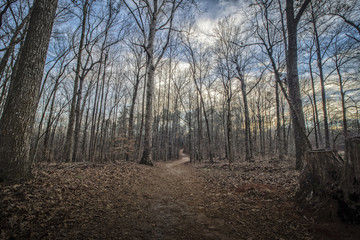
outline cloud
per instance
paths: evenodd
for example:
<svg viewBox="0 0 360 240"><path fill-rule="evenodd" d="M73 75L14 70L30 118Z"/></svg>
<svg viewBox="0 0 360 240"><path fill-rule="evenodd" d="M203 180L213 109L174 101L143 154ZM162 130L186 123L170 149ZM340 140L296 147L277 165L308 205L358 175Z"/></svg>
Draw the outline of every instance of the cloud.
<svg viewBox="0 0 360 240"><path fill-rule="evenodd" d="M202 8L205 12L203 17L211 19L216 21L217 20L228 15L235 13L240 6L242 1L238 0L200 0L200 4Z"/></svg>
<svg viewBox="0 0 360 240"><path fill-rule="evenodd" d="M218 8L220 1L218 0L201 0L203 8L205 11L207 16L211 18L215 18L218 13Z"/></svg>
<svg viewBox="0 0 360 240"><path fill-rule="evenodd" d="M200 0L200 4L201 8L204 12L198 19L197 24L199 28L202 32L209 32L212 28L220 19L230 15L232 15L236 14L241 7L241 3L244 1L238 0Z"/></svg>

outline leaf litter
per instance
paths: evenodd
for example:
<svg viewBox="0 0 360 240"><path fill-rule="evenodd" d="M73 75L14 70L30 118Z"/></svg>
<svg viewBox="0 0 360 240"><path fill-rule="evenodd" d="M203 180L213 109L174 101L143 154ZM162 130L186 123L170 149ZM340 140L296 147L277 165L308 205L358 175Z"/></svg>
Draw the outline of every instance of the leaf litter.
<svg viewBox="0 0 360 240"><path fill-rule="evenodd" d="M249 239L357 239L356 226L345 226L334 220L318 222L316 218L297 209L294 198L298 185L299 173L292 168L292 162L275 163L267 161L245 162L238 162L232 165L232 170L225 162L189 164L183 159L176 162L164 163L157 163L155 167L149 167L129 162L121 162L100 165L82 163L72 164L53 164L36 169L33 179L19 184L7 185L0 183L0 215L1 239Z"/></svg>

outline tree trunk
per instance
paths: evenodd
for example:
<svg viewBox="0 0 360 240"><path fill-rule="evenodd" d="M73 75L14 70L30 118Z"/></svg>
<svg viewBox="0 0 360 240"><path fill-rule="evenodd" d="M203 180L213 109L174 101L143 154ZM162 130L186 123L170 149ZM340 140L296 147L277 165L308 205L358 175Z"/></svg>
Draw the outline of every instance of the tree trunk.
<svg viewBox="0 0 360 240"><path fill-rule="evenodd" d="M140 67L137 71L134 87L132 96L129 114L128 125L128 141L131 142L135 143L134 138L133 126L134 118L134 113L137 95L138 94L138 90L141 78L140 77L140 69L141 71ZM130 160L132 157L128 151L125 156L126 160Z"/></svg>
<svg viewBox="0 0 360 240"><path fill-rule="evenodd" d="M20 67L13 72L3 114L0 120L0 179L7 180L26 178L31 177L30 146L31 136L35 118L36 110L39 99L39 94L46 57L57 6L57 0L36 0L33 6L33 10L31 14L28 32L24 44L20 50L18 61Z"/></svg>
<svg viewBox="0 0 360 240"><path fill-rule="evenodd" d="M327 110L326 101L325 80L324 79L321 50L319 35L317 29L316 21L314 13L314 11L312 8L312 18L313 28L315 39L316 50L317 58L317 63L319 71L320 82L321 86L321 91L322 101L324 120L325 141L325 148L330 148L330 138L328 122Z"/></svg>
<svg viewBox="0 0 360 240"><path fill-rule="evenodd" d="M296 194L296 198L301 204L310 205L316 204L331 197L335 197L337 193L337 188L341 178L342 170L344 162L338 154L336 150L316 150L314 151L310 151L306 153L306 159L305 157L306 164L304 169L300 177L300 186L299 190Z"/></svg>
<svg viewBox="0 0 360 240"><path fill-rule="evenodd" d="M228 154L228 158L230 165L234 160L233 152L232 131L232 122L231 105L231 93L228 93L227 106L227 140ZM228 89L228 91L232 91L230 90Z"/></svg>
<svg viewBox="0 0 360 240"><path fill-rule="evenodd" d="M139 137L138 144L136 144L137 148L137 152L139 153L137 157L137 159L141 159L142 155L143 143L143 136L144 122L145 108L146 90L147 81L146 76L143 87L142 100L141 115L141 119L139 131ZM146 71L147 73L147 68Z"/></svg>
<svg viewBox="0 0 360 240"><path fill-rule="evenodd" d="M297 26L301 16L304 12L307 6L310 2L310 0L305 0L298 13L296 17L294 11L294 0L286 0L286 15L287 19L288 45L286 61L287 69L287 82L289 90L289 96L291 104L290 112L292 117L295 141L296 159L296 169L302 169L304 160L304 154L308 147L307 142L304 135L298 133L305 132L305 124L304 115L302 107L302 101L300 91L300 86L298 77L297 60Z"/></svg>
<svg viewBox="0 0 360 240"><path fill-rule="evenodd" d="M340 209L339 213L343 215L340 216L345 220L352 222L360 223L360 137L356 137L346 140L346 145L348 145L347 152L348 159L345 161L342 178L341 184L342 196L340 196Z"/></svg>
<svg viewBox="0 0 360 240"><path fill-rule="evenodd" d="M315 136L316 146L317 150L319 147L319 143L323 142L322 141L322 138L321 133L319 120L318 113L316 95L314 81L312 69L311 64L312 59L310 53L309 64L309 69L311 81L312 90L312 94L314 109L314 118Z"/></svg>
<svg viewBox="0 0 360 240"><path fill-rule="evenodd" d="M190 162L193 163L195 162L194 157L193 140L193 135L192 118L192 106L191 91L189 91L189 103L188 120L189 136L189 146Z"/></svg>
<svg viewBox="0 0 360 240"><path fill-rule="evenodd" d="M276 81L276 87L275 91L276 95L276 115L277 121L276 119L277 127L276 131L277 141L277 146L278 156L280 161L283 161L284 157L284 141L282 138L281 126L280 109L280 105L279 86L279 81ZM280 76L277 73L278 77Z"/></svg>
<svg viewBox="0 0 360 240"><path fill-rule="evenodd" d="M261 112L260 105L261 96L260 87L258 91L258 95L259 93L258 99L256 104L257 112L258 123L259 131L259 138L260 152L262 157L265 157L265 148L262 138L263 140L263 133L264 129L263 128Z"/></svg>
<svg viewBox="0 0 360 240"><path fill-rule="evenodd" d="M284 155L287 155L288 153L288 141L286 133L286 127L285 110L285 104L283 100L282 103L282 107L281 111L282 117L282 130L284 146Z"/></svg>
<svg viewBox="0 0 360 240"><path fill-rule="evenodd" d="M348 154L347 143L348 131L347 122L346 112L345 99L345 93L343 87L343 83L342 76L340 71L340 67L337 61L336 62L336 69L338 76L340 90L341 102L342 109L343 127L343 132L345 140L345 159L347 159L347 152Z"/></svg>
<svg viewBox="0 0 360 240"><path fill-rule="evenodd" d="M51 130L53 122L53 117L55 101L58 87L58 78L57 78L53 91L54 91L51 102L49 113L47 124L44 137L43 147L43 151L42 158L49 162L50 158L49 157L49 142Z"/></svg>
<svg viewBox="0 0 360 240"><path fill-rule="evenodd" d="M81 30L82 28L79 47L77 54L77 63L75 71L74 87L73 92L70 109L69 119L67 132L64 151L64 155L63 157L66 162L70 162L72 159L74 139L74 130L76 114L76 106L80 75L82 58L82 53L84 44L86 27L88 8L88 0L86 0L84 5L83 8Z"/></svg>
<svg viewBox="0 0 360 240"><path fill-rule="evenodd" d="M147 52L147 64L146 68L147 72L147 81L146 102L145 123L144 144L144 148L140 164L143 164L153 166L152 157L152 133L153 115L152 110L153 112L153 107L152 100L153 102L154 84L155 71L156 69L154 63L154 43L156 31L157 19L157 14L153 13L151 20L148 39L147 40L148 44L146 48ZM156 6L154 9L158 8Z"/></svg>
<svg viewBox="0 0 360 240"><path fill-rule="evenodd" d="M202 105L200 104L199 97L200 94L198 90L197 95L196 102L197 106L196 110L197 116L197 145L196 154L196 158L198 161L202 161L203 157L202 152L203 131L202 130L202 113L201 108L202 110Z"/></svg>
<svg viewBox="0 0 360 240"><path fill-rule="evenodd" d="M72 162L76 162L77 160L78 146L79 144L80 130L82 118L82 113L80 108L82 100L83 82L84 84L85 77L83 73L79 80L79 88L76 95L77 95L76 99L77 97L75 108L75 121L73 145L73 149L72 158L71 157Z"/></svg>
<svg viewBox="0 0 360 240"><path fill-rule="evenodd" d="M239 79L240 79L241 84L241 88L243 99L244 106L245 122L245 143L246 161L253 161L252 150L251 130L250 129L250 120L248 106L247 97L245 80L244 79L242 75Z"/></svg>

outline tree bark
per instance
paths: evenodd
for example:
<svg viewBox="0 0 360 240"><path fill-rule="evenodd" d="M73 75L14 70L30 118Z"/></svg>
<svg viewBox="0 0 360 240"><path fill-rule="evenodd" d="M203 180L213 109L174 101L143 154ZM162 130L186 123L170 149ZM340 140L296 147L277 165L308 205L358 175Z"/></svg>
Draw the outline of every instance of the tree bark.
<svg viewBox="0 0 360 240"><path fill-rule="evenodd" d="M146 68L147 72L147 81L146 100L145 123L144 144L144 148L142 157L139 164L143 164L153 166L152 157L152 133L153 115L152 111L153 107L152 100L153 102L154 84L155 71L156 69L154 63L154 43L156 30L157 20L157 14L153 13L151 17L150 27L149 32L148 38L147 40L148 44L146 48L147 52L147 64ZM155 6L154 7L157 11L157 1L154 1Z"/></svg>
<svg viewBox="0 0 360 240"><path fill-rule="evenodd" d="M240 69L238 68L237 70L240 76L239 75L239 79L241 83L241 89L243 100L244 105L245 123L245 144L246 160L249 161L253 161L252 150L251 130L250 129L250 121L248 105L247 98L246 86L244 78L240 73Z"/></svg>
<svg viewBox="0 0 360 240"><path fill-rule="evenodd" d="M75 72L74 87L73 92L70 109L69 119L67 132L63 157L66 162L70 162L72 159L73 150L74 146L74 130L76 114L76 108L77 96L78 92L81 67L82 59L82 54L84 43L86 27L87 16L88 10L88 0L85 0L84 6L83 7L83 11L81 29L82 29L81 34L79 48L77 54L77 63Z"/></svg>
<svg viewBox="0 0 360 240"><path fill-rule="evenodd" d="M31 177L30 146L31 136L34 123L36 110L39 99L39 94L46 57L57 6L57 0L35 0L30 19L28 32L24 44L20 50L18 61L19 66L13 74L11 78L10 86L4 109L3 115L0 120L0 179L7 180L26 178Z"/></svg>
<svg viewBox="0 0 360 240"><path fill-rule="evenodd" d="M297 60L297 26L301 17L310 1L311 0L305 0L299 11L295 17L294 8L294 0L286 0L286 15L287 21L288 45L286 61L287 69L287 82L289 90L289 96L292 106L290 109L293 125L295 141L296 159L296 169L302 169L304 162L304 154L308 147L304 134L299 134L299 132L305 133L305 124L304 115L302 107L302 101L300 91L300 86L298 77Z"/></svg>
<svg viewBox="0 0 360 240"><path fill-rule="evenodd" d="M317 29L316 20L314 13L314 10L311 4L312 9L311 9L313 28L313 33L315 38L315 42L317 59L317 64L319 71L319 73L321 88L322 103L324 119L325 142L325 148L330 148L330 138L328 120L327 111L326 96L325 83L323 71L322 57L321 53L321 49L318 31Z"/></svg>
<svg viewBox="0 0 360 240"><path fill-rule="evenodd" d="M299 190L296 195L298 200L301 204L310 205L316 203L320 200L326 199L330 196L334 197L337 193L337 188L341 178L343 165L343 161L338 154L336 150L317 150L315 151L310 151L306 153L306 165L300 177L300 186Z"/></svg>
<svg viewBox="0 0 360 240"><path fill-rule="evenodd" d="M340 213L342 218L347 221L359 223L360 221L360 137L356 137L346 140L346 145L348 145L347 152L348 159L345 160L343 172L342 179L340 186L341 186L342 195L340 195Z"/></svg>

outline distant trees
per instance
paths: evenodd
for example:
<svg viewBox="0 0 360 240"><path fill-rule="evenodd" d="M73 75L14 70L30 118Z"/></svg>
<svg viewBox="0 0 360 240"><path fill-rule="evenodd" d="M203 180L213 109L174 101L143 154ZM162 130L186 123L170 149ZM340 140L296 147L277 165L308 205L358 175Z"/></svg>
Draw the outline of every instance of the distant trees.
<svg viewBox="0 0 360 240"><path fill-rule="evenodd" d="M249 92L247 88L247 72L251 63L251 59L249 51L249 47L241 46L241 43L246 41L245 31L241 31L240 27L236 26L234 19L227 18L217 24L219 25L215 29L215 33L217 45L215 49L217 60L216 58L218 73L220 74L225 92L227 119L227 135L228 157L231 163L233 159L232 146L232 123L231 116L232 114L231 103L234 93L237 93L233 89L233 79L240 81L240 86L242 97L242 101L245 120L245 148L246 160L251 161L253 160L253 147L251 133L250 118L250 114L248 100L248 96Z"/></svg>
<svg viewBox="0 0 360 240"><path fill-rule="evenodd" d="M282 9L280 4L272 4L272 2L259 0L254 4L255 10L255 18L251 21L256 25L255 36L260 40L259 45L262 50L267 56L268 61L262 61L264 65L272 71L275 79L276 122L276 147L279 154L279 159L283 161L285 151L284 146L285 141L282 130L284 127L281 123L280 89L285 90L282 86L281 71L284 68L285 60L283 53L286 49L287 44L283 41L283 37L285 34L282 16Z"/></svg>
<svg viewBox="0 0 360 240"><path fill-rule="evenodd" d="M16 63L17 67L13 70L10 81L10 85L0 122L0 178L3 180L15 180L23 178L28 178L31 174L30 150L30 146L32 134L42 77L53 24L57 7L57 0L45 1L47 0L35 0L29 20L29 26L24 43L21 47Z"/></svg>
<svg viewBox="0 0 360 240"><path fill-rule="evenodd" d="M187 29L187 33L182 35L182 40L184 48L184 54L190 67L189 68L191 79L193 83L195 88L197 101L196 100L197 114L196 112L197 120L197 127L198 131L197 136L197 155L199 160L201 161L203 157L203 150L202 143L203 133L202 129L203 123L203 118L204 118L206 130L207 140L207 150L209 154L209 158L212 163L213 161L213 148L210 123L208 109L205 98L205 81L207 81L210 73L211 56L210 49L205 48L202 44L198 42L194 39L192 37L196 38L195 31L191 28Z"/></svg>
<svg viewBox="0 0 360 240"><path fill-rule="evenodd" d="M39 84L37 104L33 105L35 117L33 130L25 129L31 140L29 162L76 161L106 162L124 159L152 165L153 160L168 160L176 157L180 147L185 149L193 161L226 159L230 162L241 160L256 160L259 156L283 161L294 155L297 160L297 168L301 168L304 153L311 145L317 148L328 147L337 147L341 150L345 149L344 140L360 131L359 114L358 81L359 43L358 18L354 9L359 9L359 0L353 0L348 2L332 1L252 0L249 4L239 5L239 11L212 21L211 27L196 18L198 13L193 1L178 0L116 1L95 1L91 0L73 1L60 1L44 69L44 75ZM25 45L25 37L30 36L30 20L34 7L27 1L8 1L0 7L1 20L0 39L0 117L5 119L9 111L7 100L12 95L15 76L24 69L18 69ZM184 14L192 17L185 21ZM0 146L9 147L1 141Z"/></svg>
<svg viewBox="0 0 360 240"><path fill-rule="evenodd" d="M70 109L69 120L67 131L67 135L65 144L64 155L64 160L68 162L74 160L77 156L73 155L74 147L74 128L76 119L79 119L79 107L77 103L80 103L83 79L82 80L79 87L80 78L84 44L85 38L85 31L86 31L89 7L89 0L85 0L85 1L81 7L82 12L81 19L81 26L80 24L81 33L79 45L77 53L77 61L76 65L74 82L73 93L71 101ZM76 115L77 112L77 117Z"/></svg>
<svg viewBox="0 0 360 240"><path fill-rule="evenodd" d="M173 29L175 14L179 7L183 4L183 0L173 0L169 1L163 0L147 0L138 3L133 1L131 2L124 1L132 16L142 34L144 39L144 43L143 47L146 53L146 79L147 83L146 98L145 128L144 139L144 148L142 157L140 163L148 165L153 165L152 160L152 146L153 102L155 71L163 56L170 42ZM166 31L165 40L156 59L155 53L157 46L155 46L156 34L160 31Z"/></svg>

